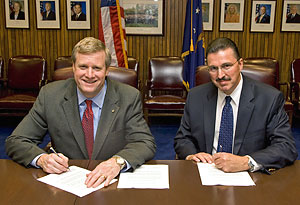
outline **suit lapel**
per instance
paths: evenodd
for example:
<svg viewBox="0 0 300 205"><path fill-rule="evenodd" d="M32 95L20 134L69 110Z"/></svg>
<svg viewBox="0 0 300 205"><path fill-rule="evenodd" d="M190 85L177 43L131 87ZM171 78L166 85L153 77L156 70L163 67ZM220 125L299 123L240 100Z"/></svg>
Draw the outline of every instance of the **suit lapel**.
<svg viewBox="0 0 300 205"><path fill-rule="evenodd" d="M93 150L92 159L96 159L107 137L113 123L113 122L119 111L119 106L117 105L118 97L117 92L116 94L116 89L109 79L107 79L107 89L101 113L100 121L99 121L95 140Z"/></svg>
<svg viewBox="0 0 300 205"><path fill-rule="evenodd" d="M71 131L72 129L73 135L79 146L81 151L86 159L89 159L85 144L84 137L85 139L84 134L82 128L79 111L78 104L78 100L75 81L73 79L73 82L69 84L69 86L66 90L65 97L65 101L62 106L63 106L64 113L66 117L66 119L69 124Z"/></svg>
<svg viewBox="0 0 300 205"><path fill-rule="evenodd" d="M206 144L206 152L208 153L212 153L213 142L214 138L215 124L216 111L217 95L217 89L212 83L212 86L210 90L207 95L207 99L204 103L204 117L205 115L204 124L204 129Z"/></svg>
<svg viewBox="0 0 300 205"><path fill-rule="evenodd" d="M241 146L243 142L249 123L250 120L254 109L254 103L251 102L254 98L253 88L253 84L251 83L247 77L243 76L243 86L240 99L238 113L236 128L235 134L234 145L233 154L238 154Z"/></svg>

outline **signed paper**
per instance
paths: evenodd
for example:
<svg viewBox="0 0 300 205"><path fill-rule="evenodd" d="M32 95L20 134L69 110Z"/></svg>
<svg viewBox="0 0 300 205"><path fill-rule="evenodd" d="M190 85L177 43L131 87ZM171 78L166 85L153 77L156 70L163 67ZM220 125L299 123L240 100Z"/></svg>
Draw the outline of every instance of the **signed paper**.
<svg viewBox="0 0 300 205"><path fill-rule="evenodd" d="M250 176L248 172L244 171L242 172L230 173L226 173L216 168L214 164L204 163L197 163L202 183L202 185L216 185L237 186L255 186L255 184Z"/></svg>
<svg viewBox="0 0 300 205"><path fill-rule="evenodd" d="M80 197L82 197L104 187L104 183L103 183L96 188L87 188L85 184L84 183L86 179L86 174L90 173L90 171L86 169L75 166L72 166L68 168L71 170L61 174L50 174L44 177L42 177L38 179L37 180L42 182L56 187L76 195ZM110 182L113 183L118 180L114 179Z"/></svg>
<svg viewBox="0 0 300 205"><path fill-rule="evenodd" d="M133 188L154 189L169 189L169 178L168 165L142 165L142 166L138 168L133 172L129 172L121 173L119 178L118 187L119 188Z"/></svg>

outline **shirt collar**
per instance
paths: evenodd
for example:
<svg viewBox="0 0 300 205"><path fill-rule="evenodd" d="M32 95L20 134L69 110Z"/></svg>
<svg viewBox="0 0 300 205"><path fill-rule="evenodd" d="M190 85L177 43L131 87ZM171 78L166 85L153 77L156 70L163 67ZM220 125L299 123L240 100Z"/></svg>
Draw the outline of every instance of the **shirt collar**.
<svg viewBox="0 0 300 205"><path fill-rule="evenodd" d="M78 87L77 85L77 89L78 103L80 106L86 99L91 100L100 108L102 108L104 102L104 98L106 93L107 87L107 82L106 79L103 87L100 91L95 97L91 98L86 98L81 92Z"/></svg>
<svg viewBox="0 0 300 205"><path fill-rule="evenodd" d="M233 102L237 105L239 104L240 97L242 89L243 81L243 77L240 73L241 78L239 83L232 93L230 94L230 98L231 97ZM218 88L218 98L222 100L223 103L224 100L227 95L222 91Z"/></svg>

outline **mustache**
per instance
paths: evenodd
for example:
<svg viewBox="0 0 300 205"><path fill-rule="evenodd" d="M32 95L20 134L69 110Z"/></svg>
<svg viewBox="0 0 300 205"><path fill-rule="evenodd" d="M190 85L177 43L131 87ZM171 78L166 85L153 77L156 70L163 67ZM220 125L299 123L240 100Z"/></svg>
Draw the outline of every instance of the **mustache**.
<svg viewBox="0 0 300 205"><path fill-rule="evenodd" d="M216 79L217 82L222 81L230 81L232 79L229 77L223 76L225 77L219 78Z"/></svg>

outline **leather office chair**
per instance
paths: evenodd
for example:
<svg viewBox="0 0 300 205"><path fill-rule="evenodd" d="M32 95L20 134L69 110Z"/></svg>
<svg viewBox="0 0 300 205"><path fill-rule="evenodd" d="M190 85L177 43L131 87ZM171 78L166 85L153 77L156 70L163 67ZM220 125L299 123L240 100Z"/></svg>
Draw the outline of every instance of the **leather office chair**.
<svg viewBox="0 0 300 205"><path fill-rule="evenodd" d="M58 69L69 67L72 67L73 62L72 61L71 56L61 56L57 58L56 59L54 65L54 71Z"/></svg>
<svg viewBox="0 0 300 205"><path fill-rule="evenodd" d="M118 67L109 67L108 69L109 71L108 78L117 81L130 85L136 88L138 88L137 74L136 71L129 69ZM62 80L63 80L74 77L72 67L65 67L67 68L62 68L55 71L53 77L52 76L53 81Z"/></svg>
<svg viewBox="0 0 300 205"><path fill-rule="evenodd" d="M4 61L1 55L0 58L0 79L3 79L4 75Z"/></svg>
<svg viewBox="0 0 300 205"><path fill-rule="evenodd" d="M22 116L26 115L33 105L35 101L38 94L39 90L44 83L46 78L46 61L43 57L37 56L27 56L23 55L10 58L8 64L7 79L3 79L3 84L4 94L0 98L0 116Z"/></svg>
<svg viewBox="0 0 300 205"><path fill-rule="evenodd" d="M160 57L155 57L151 58L149 62L148 79L146 83L145 89L144 106L144 115L147 122L149 116L182 116L186 99L186 90L183 84L182 71L183 73L183 64L182 60L178 57L170 57L162 56Z"/></svg>
<svg viewBox="0 0 300 205"><path fill-rule="evenodd" d="M279 84L277 79L278 79L277 63L279 63L275 60L267 59L267 62L264 62L263 59L258 59L265 63L258 64L260 63L254 64L253 64L246 60L244 62L244 66L242 72L245 76L270 85L278 89L280 85ZM208 71L208 66L204 65L203 66L199 66L196 71L196 85L200 85L205 83L210 82L210 77ZM289 122L292 126L293 110L293 106L286 96L285 109L289 117ZM269 62L272 61L276 63Z"/></svg>
<svg viewBox="0 0 300 205"><path fill-rule="evenodd" d="M284 107L289 117L289 121L292 126L292 121L293 117L294 109L293 103L291 102L290 95L290 87L289 83L285 82L280 82L279 71L279 61L273 58L263 57L254 57L252 58L245 58L244 60L244 64L250 64L261 65L269 68L273 70L272 72L274 76L273 82L275 82L272 84L268 83L280 90L281 86L285 86L285 94L286 92L285 98L285 102L286 100Z"/></svg>
<svg viewBox="0 0 300 205"><path fill-rule="evenodd" d="M291 64L291 78L290 83L291 87L291 91L290 95L292 103L294 104L294 107L296 111L300 110L300 98L299 94L300 84L300 58L298 59L294 59L292 63Z"/></svg>

